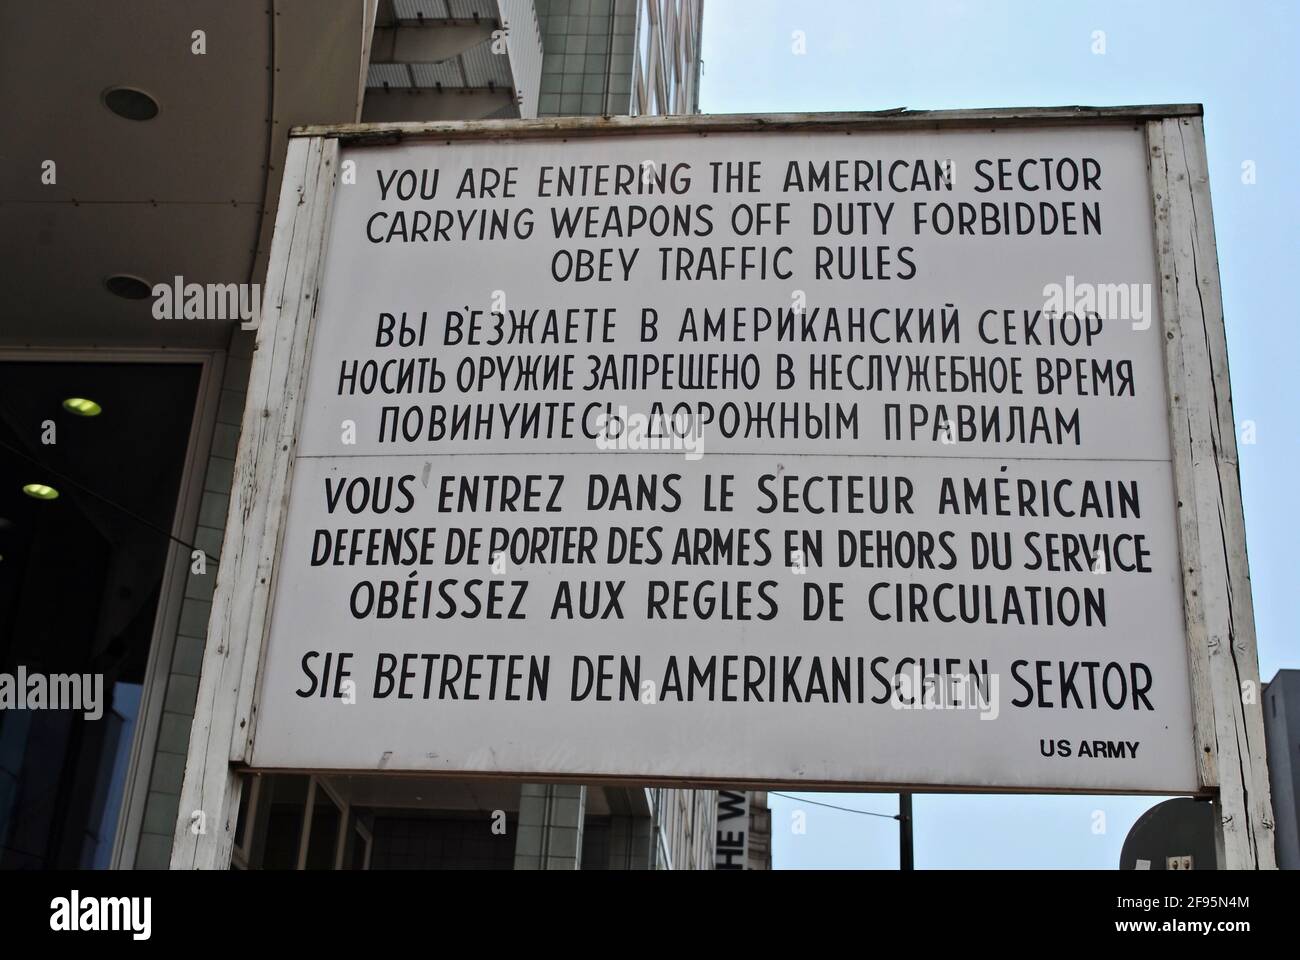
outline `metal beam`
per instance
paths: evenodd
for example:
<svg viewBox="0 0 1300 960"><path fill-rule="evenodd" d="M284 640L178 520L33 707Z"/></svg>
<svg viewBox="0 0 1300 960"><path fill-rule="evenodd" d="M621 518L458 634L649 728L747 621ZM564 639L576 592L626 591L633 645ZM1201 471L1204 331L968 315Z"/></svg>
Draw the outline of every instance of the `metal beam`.
<svg viewBox="0 0 1300 960"><path fill-rule="evenodd" d="M668 133L698 134L769 130L862 130L974 128L989 126L1059 126L1100 121L1122 123L1202 115L1200 103L1111 107L1072 106L1047 108L1009 108L966 110L913 111L901 108L870 112L782 114L731 114L636 117L568 117L508 122L470 122L382 123L307 125L293 128L291 135L333 137L344 143L374 143L421 138L477 140L543 138L561 136L600 136L615 133L658 135Z"/></svg>
<svg viewBox="0 0 1300 960"><path fill-rule="evenodd" d="M373 89L367 97L363 110L363 118L368 122L386 122L437 121L445 119L485 118L503 116L498 112L510 107L517 107L513 91L509 87L486 88L409 88L381 91Z"/></svg>
<svg viewBox="0 0 1300 960"><path fill-rule="evenodd" d="M425 25L417 26L404 22L396 26L375 27L370 63L436 63L452 58L492 38L493 33L500 28L499 21L485 19L477 22L469 21L425 21Z"/></svg>

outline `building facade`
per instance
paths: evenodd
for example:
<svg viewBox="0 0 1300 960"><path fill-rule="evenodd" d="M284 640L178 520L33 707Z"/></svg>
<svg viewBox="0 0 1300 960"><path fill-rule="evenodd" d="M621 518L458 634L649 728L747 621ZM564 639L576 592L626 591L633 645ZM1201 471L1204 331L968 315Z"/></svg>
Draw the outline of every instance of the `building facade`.
<svg viewBox="0 0 1300 960"><path fill-rule="evenodd" d="M537 0L544 49L538 116L595 115L652 115L697 113L703 0Z"/></svg>
<svg viewBox="0 0 1300 960"><path fill-rule="evenodd" d="M187 316L180 294L188 284L238 286L256 292L265 276L288 132L298 124L391 120L515 119L568 114L692 112L697 105L701 3L642 0L276 0L253 2L145 0L94 5L70 21L42 4L9 4L0 11L0 110L13 137L0 160L0 253L8 267L0 278L0 688L38 677L85 681L82 709L0 709L0 868L166 868L178 829L205 830L201 815L180 810L179 802L211 609L255 340L244 314ZM714 791L408 777L249 774L231 863L234 868L366 868L675 869L710 867L715 823ZM53 80L39 100L17 93L36 72ZM178 297L160 302L158 284L175 285Z"/></svg>
<svg viewBox="0 0 1300 960"><path fill-rule="evenodd" d="M1275 827L1275 844L1278 867L1282 869L1300 869L1300 670L1279 670L1261 690L1269 775Z"/></svg>
<svg viewBox="0 0 1300 960"><path fill-rule="evenodd" d="M379 4L367 72L362 118L367 121L520 118L567 116L688 114L697 112L703 0L495 0L393 0Z"/></svg>

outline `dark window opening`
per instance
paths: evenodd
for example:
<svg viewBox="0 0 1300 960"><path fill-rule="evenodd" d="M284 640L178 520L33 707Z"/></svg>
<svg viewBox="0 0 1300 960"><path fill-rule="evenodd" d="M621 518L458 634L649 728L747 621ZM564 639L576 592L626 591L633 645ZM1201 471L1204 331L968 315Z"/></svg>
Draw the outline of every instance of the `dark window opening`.
<svg viewBox="0 0 1300 960"><path fill-rule="evenodd" d="M136 729L201 368L194 364L0 362L0 676L13 692L20 677L83 677L79 700L97 704L99 717L72 709L0 709L0 868L104 868L111 858ZM101 409L97 416L82 416L63 406L71 397L93 400Z"/></svg>

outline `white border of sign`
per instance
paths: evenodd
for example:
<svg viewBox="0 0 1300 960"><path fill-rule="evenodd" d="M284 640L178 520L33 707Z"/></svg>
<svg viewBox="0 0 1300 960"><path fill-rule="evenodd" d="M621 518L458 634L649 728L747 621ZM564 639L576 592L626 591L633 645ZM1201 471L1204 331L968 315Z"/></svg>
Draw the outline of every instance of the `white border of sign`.
<svg viewBox="0 0 1300 960"><path fill-rule="evenodd" d="M259 329L173 847L172 868L228 868L245 769L257 721L257 692L284 523L338 163L339 145L389 144L410 139L438 141L619 136L796 130L868 130L1131 124L1146 128L1168 390L1196 748L1201 794L1215 798L1220 810L1220 865L1229 868L1274 868L1275 858L1254 628L1224 328L1200 105L1159 106L644 118L566 118L550 120L338 125L295 128L289 146ZM203 811L206 831L193 832L194 811ZM907 784L870 784L870 790L908 789ZM754 788L818 785L753 783Z"/></svg>

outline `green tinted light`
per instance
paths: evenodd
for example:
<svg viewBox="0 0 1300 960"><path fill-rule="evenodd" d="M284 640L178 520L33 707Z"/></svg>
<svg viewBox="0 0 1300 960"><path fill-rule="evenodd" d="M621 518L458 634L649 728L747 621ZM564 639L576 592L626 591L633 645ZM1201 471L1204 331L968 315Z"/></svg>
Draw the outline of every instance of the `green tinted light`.
<svg viewBox="0 0 1300 960"><path fill-rule="evenodd" d="M39 483L30 483L23 486L23 492L34 498L42 500L52 500L58 498L59 492L54 488L48 485Z"/></svg>
<svg viewBox="0 0 1300 960"><path fill-rule="evenodd" d="M93 400L82 398L68 398L63 401L63 407L70 412L81 416L88 417L98 416L102 411L102 406Z"/></svg>

